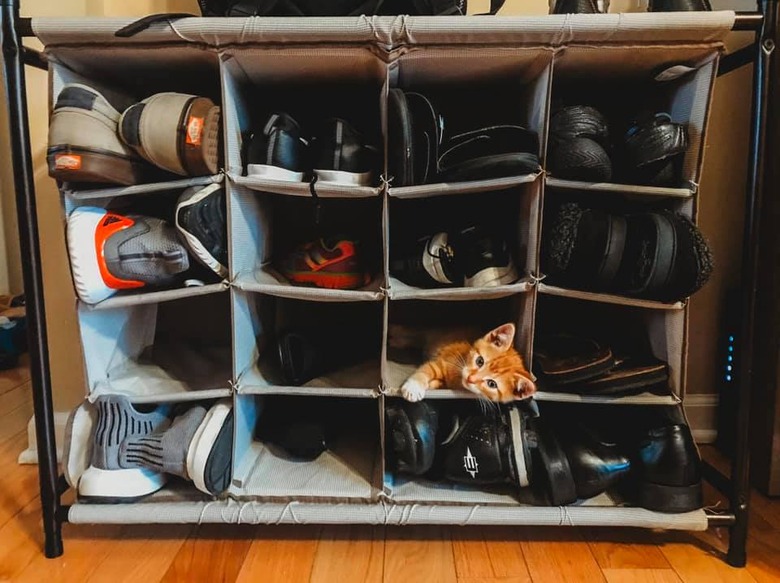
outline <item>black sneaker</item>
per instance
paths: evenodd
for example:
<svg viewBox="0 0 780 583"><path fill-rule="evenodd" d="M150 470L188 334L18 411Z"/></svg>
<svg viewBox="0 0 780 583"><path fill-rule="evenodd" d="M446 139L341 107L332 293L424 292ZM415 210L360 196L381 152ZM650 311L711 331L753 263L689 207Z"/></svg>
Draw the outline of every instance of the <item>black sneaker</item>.
<svg viewBox="0 0 780 583"><path fill-rule="evenodd" d="M449 242L449 235L443 232L419 240L406 256L391 261L390 270L393 275L408 285L424 288L461 285L463 279L456 264L454 251Z"/></svg>
<svg viewBox="0 0 780 583"><path fill-rule="evenodd" d="M490 287L511 284L518 280L519 276L515 266L506 240L496 235L485 233L480 227L469 227L459 233L455 245L460 266L462 270L466 287Z"/></svg>
<svg viewBox="0 0 780 583"><path fill-rule="evenodd" d="M255 132L250 139L246 157L246 176L261 176L269 179L294 182L303 180L307 164L307 156L308 144L299 125L292 117L285 113L274 113L267 121L262 130Z"/></svg>
<svg viewBox="0 0 780 583"><path fill-rule="evenodd" d="M189 250L198 261L215 272L222 278L226 278L228 274L228 263L225 190L218 183L203 187L199 186L186 189L178 199L176 211L176 226Z"/></svg>
<svg viewBox="0 0 780 583"><path fill-rule="evenodd" d="M376 148L367 144L360 132L343 119L333 118L325 121L317 135L312 139L312 151L313 171L319 182L333 183L356 186L366 186L371 184L378 157Z"/></svg>

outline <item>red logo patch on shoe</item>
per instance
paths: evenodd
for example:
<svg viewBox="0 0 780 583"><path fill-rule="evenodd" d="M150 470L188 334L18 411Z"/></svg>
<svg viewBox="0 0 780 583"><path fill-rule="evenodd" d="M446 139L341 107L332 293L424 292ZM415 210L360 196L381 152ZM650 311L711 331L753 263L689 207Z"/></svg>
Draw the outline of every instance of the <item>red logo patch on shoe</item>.
<svg viewBox="0 0 780 583"><path fill-rule="evenodd" d="M81 155L69 154L57 154L55 157L55 168L58 170L80 170L82 165L82 159Z"/></svg>
<svg viewBox="0 0 780 583"><path fill-rule="evenodd" d="M204 122L204 118L191 116L188 121L186 135L186 144L197 146L201 145Z"/></svg>

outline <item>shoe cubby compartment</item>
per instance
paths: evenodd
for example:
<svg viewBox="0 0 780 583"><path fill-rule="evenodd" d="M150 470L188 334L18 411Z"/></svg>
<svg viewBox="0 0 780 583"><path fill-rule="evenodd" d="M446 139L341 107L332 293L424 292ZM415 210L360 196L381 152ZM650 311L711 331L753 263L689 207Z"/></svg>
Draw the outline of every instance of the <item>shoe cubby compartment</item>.
<svg viewBox="0 0 780 583"><path fill-rule="evenodd" d="M284 396L280 395L258 396L242 395L237 398L237 419L235 471L229 494L239 500L292 501L375 500L382 487L379 412L378 400L304 396Z"/></svg>
<svg viewBox="0 0 780 583"><path fill-rule="evenodd" d="M324 197L371 197L379 195L383 164L384 141L383 128L384 107L383 96L386 89L386 65L371 51L364 48L336 47L316 51L306 48L236 48L223 55L222 79L226 105L227 132L226 136L227 166L231 179L235 182L257 190L309 197L312 167L303 168L303 177L295 180L271 172L264 175L247 175L247 156L253 132L262 132L272 114L283 113L292 117L301 129L308 148L320 132L324 121L334 118L341 118L360 133L365 143L374 148L375 165L368 185L360 185L318 180L316 187L318 195Z"/></svg>
<svg viewBox="0 0 780 583"><path fill-rule="evenodd" d="M554 297L542 293L537 296L534 341L538 347L546 338L561 334L590 342L595 341L602 347L608 347L618 365L622 361L641 368L647 360L656 359L667 365L667 381L657 380L645 387L636 386L621 390L602 390L590 389L577 382L555 386L546 385L537 363L533 361L532 370L537 379L537 400L544 401L621 404L672 405L678 403L684 394L687 344L687 319L685 310L662 310L625 305L607 304L566 297ZM593 348L587 348L593 356L593 363L598 361ZM561 360L561 366L575 366L569 361Z"/></svg>
<svg viewBox="0 0 780 583"><path fill-rule="evenodd" d="M382 344L383 304L376 302L334 302L322 303L276 297L260 294L236 292L234 296L234 329L236 352L234 375L238 380L238 390L242 393L353 396L371 397L376 395L381 385L380 367Z"/></svg>
<svg viewBox="0 0 780 583"><path fill-rule="evenodd" d="M705 46L683 48L659 46L621 46L607 47L585 46L568 47L556 55L553 80L546 167L548 184L559 188L680 197L690 197L698 190L709 108L718 60L717 50ZM598 155L592 152L587 156L591 163L606 153L611 162L612 174L609 180L585 180L578 170L560 168L578 156L573 150L570 157L556 150L556 113L567 106L587 106L595 108L605 119L608 129L608 137L599 129L595 138L595 122L588 122L590 129L577 136L593 138L597 143ZM659 156L647 154L647 161L636 153L648 150L650 130L638 132L631 128L633 122L640 122L640 127L650 128L652 116L661 113L668 114L673 124L684 124L687 131L687 147L682 154L675 155L665 179L656 179L661 163L651 164ZM574 148L572 137L565 137L562 146ZM630 133L636 146L629 151L626 140ZM643 161L640 166L629 162L630 158ZM571 124L561 123L567 129Z"/></svg>
<svg viewBox="0 0 780 583"><path fill-rule="evenodd" d="M459 300L497 298L528 291L532 285L532 275L538 273L537 252L539 240L540 190L539 180L507 190L470 194L413 198L389 198L389 278L388 295L391 300L423 299L438 300ZM445 234L447 245L453 252L455 263L451 268L444 265L448 260L437 255L435 247L444 241L441 234ZM452 284L437 284L432 274L447 275L449 271L464 276ZM474 250L484 248L480 241L496 240L481 252L492 256L482 265L481 255ZM495 280L499 276L508 277L507 284ZM476 237L459 235L471 232L479 233ZM511 263L506 261L505 250L511 257ZM507 247L495 248L499 241Z"/></svg>
<svg viewBox="0 0 780 583"><path fill-rule="evenodd" d="M523 358L528 369L530 363L534 297L532 293L522 293L507 297L489 300L470 300L459 302L435 302L420 300L390 302L386 355L384 371L384 384L387 396L399 396L402 384L428 359L430 351L441 344L459 341L473 341L505 323L513 323L515 327L514 346ZM477 395L461 387L427 390L424 399L477 399Z"/></svg>
<svg viewBox="0 0 780 583"><path fill-rule="evenodd" d="M381 290L384 286L382 228L382 201L379 197L350 200L346 199L319 199L256 192L244 187L231 188L230 244L234 284L240 289L284 297L326 301L379 301L383 298ZM313 243L319 247L311 252L313 257L328 252L319 248L321 239L324 246L335 248L341 240L348 241L350 246L354 246L354 258L344 257L344 263L335 255L330 256L333 266L297 275L305 280L296 285L281 273L290 255L305 244ZM316 287L317 283L328 286L330 279L345 276L367 279L369 283L357 289L340 289ZM301 270L307 271L307 263L301 263Z"/></svg>
<svg viewBox="0 0 780 583"><path fill-rule="evenodd" d="M143 304L96 310L79 303L78 313L89 396L116 393L127 395L135 402L195 400L229 395L231 374L230 297L226 292L173 300L156 304Z"/></svg>
<svg viewBox="0 0 780 583"><path fill-rule="evenodd" d="M642 234L645 239L640 242L639 226L630 219L648 213L672 213L680 215L695 222L695 199L650 195L630 191L616 192L574 191L546 185L540 249L540 263L541 279L538 285L539 293L613 304L660 310L680 311L686 307L689 298L685 297L663 301L653 292L623 292L622 287L614 282L628 280L624 270L637 245L653 244L652 234ZM591 210L621 219L620 223L610 221L609 246L605 247L603 263L590 265L595 260L586 253L589 244L595 250L601 236L598 220L589 225L583 218L566 226L566 221L575 221L573 214L560 212L563 205L575 205L583 210ZM567 269L562 273L556 272L552 261L567 245L571 252L585 268L581 273ZM595 274L607 272L607 258L618 258L620 262L614 275L603 283ZM644 269L663 269L663 259L655 259L656 263ZM622 234L616 229L626 219L626 231ZM566 238L576 232L579 238L570 240ZM579 230L588 228L587 234L579 235ZM636 267L638 278L641 268L637 260ZM643 280L652 279L646 273Z"/></svg>
<svg viewBox="0 0 780 583"><path fill-rule="evenodd" d="M391 92L398 89L405 95L407 106L400 105L398 114L388 103L388 170L391 196L401 197L452 192L476 192L505 188L534 180L541 169L526 156L538 156L539 166L544 164L549 93L552 71L552 52L544 49L472 48L467 49L431 47L411 49L391 64L389 73ZM395 145L394 131L410 134ZM403 122L408 108L412 131ZM397 176L409 164L416 170ZM500 126L516 126L509 132L499 130ZM535 133L536 137L520 131L516 127ZM410 104L408 95L414 94L424 97L413 96ZM398 152L390 151L395 146Z"/></svg>
<svg viewBox="0 0 780 583"><path fill-rule="evenodd" d="M149 59L146 49L132 46L95 48L85 51L78 48L61 46L48 50L52 111L62 89L68 84L83 84L99 92L120 115L129 107L154 94L165 92L175 92L206 97L218 105L222 103L218 57L215 53L190 46L161 46L155 48L155 59ZM218 175L181 176L145 162L138 184L126 186L110 183L65 181L62 185L63 193L77 200L118 196L127 194L148 193L203 184L219 179ZM84 144L88 149L103 150L109 135L118 135L118 130L106 129L106 136L93 135L94 144ZM70 161L79 170L88 160L78 156ZM193 134L193 144L201 138ZM220 134L218 151L221 151L222 139ZM182 116L182 110L171 115Z"/></svg>

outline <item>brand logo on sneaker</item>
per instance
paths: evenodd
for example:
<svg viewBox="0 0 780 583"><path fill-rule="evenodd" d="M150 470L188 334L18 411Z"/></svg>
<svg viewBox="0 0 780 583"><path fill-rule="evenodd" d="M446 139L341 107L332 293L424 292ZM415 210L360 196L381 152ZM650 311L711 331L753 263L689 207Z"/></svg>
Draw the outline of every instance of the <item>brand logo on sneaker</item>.
<svg viewBox="0 0 780 583"><path fill-rule="evenodd" d="M81 169L82 163L82 159L80 155L68 154L57 154L55 157L55 168L58 170L77 170Z"/></svg>
<svg viewBox="0 0 780 583"><path fill-rule="evenodd" d="M199 146L202 141L202 136L204 124L204 118L191 116L188 121L186 135L186 143L189 145Z"/></svg>
<svg viewBox="0 0 780 583"><path fill-rule="evenodd" d="M467 473L469 473L474 479L478 471L478 466L477 457L473 456L469 448L467 447L466 455L464 457L464 467Z"/></svg>

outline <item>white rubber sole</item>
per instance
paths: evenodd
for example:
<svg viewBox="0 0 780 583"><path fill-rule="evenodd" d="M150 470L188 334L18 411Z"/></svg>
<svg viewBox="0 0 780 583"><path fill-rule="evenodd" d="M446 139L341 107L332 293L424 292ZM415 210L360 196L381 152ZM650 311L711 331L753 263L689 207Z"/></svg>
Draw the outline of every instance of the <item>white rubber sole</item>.
<svg viewBox="0 0 780 583"><path fill-rule="evenodd" d="M273 180L295 182L299 182L303 181L304 173L292 171L284 168L262 164L249 164L247 167L247 176L257 176Z"/></svg>
<svg viewBox="0 0 780 583"><path fill-rule="evenodd" d="M105 470L91 466L81 475L78 486L78 492L80 496L89 498L122 499L134 499L149 495L161 489L167 481L166 475L144 468Z"/></svg>
<svg viewBox="0 0 780 583"><path fill-rule="evenodd" d="M510 284L516 282L519 278L514 265L510 263L510 265L503 267L493 267L485 269L475 274L473 277L465 279L465 287L493 287Z"/></svg>
<svg viewBox="0 0 780 583"><path fill-rule="evenodd" d="M446 233L438 233L432 237L431 241L427 243L423 253L422 263L425 270L436 282L443 284L452 284L453 282L449 280L445 273L438 255L440 250L448 246L448 237Z"/></svg>
<svg viewBox="0 0 780 583"><path fill-rule="evenodd" d="M516 407L509 408L509 415L515 465L517 471L518 485L521 487L526 487L530 485L528 470L524 453L525 449L522 440L523 433L522 428L522 421L519 412Z"/></svg>
<svg viewBox="0 0 780 583"><path fill-rule="evenodd" d="M97 250L95 244L95 233L100 222L107 213L104 209L96 207L82 207L75 210L69 217L67 223L67 241L72 273L77 294L82 301L89 304L94 304L104 300L118 291L107 286L101 275L98 263Z"/></svg>
<svg viewBox="0 0 780 583"><path fill-rule="evenodd" d="M190 250L195 254L197 258L209 268L223 278L228 277L228 271L227 266L222 265L217 259L213 257L203 245L199 239L184 229L179 223L179 210L185 207L195 205L216 191L223 187L219 184L213 184L205 187L191 196L188 200L181 202L177 205L175 223L178 231L185 239Z"/></svg>
<svg viewBox="0 0 780 583"><path fill-rule="evenodd" d="M89 446L93 428L96 421L96 412L94 408L82 403L79 407L72 411L66 424L63 448L63 458L62 467L64 476L68 484L73 488L77 488L81 477L90 464L90 450Z"/></svg>
<svg viewBox="0 0 780 583"><path fill-rule="evenodd" d="M372 178L372 172L356 173L347 172L343 171L314 169L314 173L318 176L318 182L324 183L345 185L348 186L369 186Z"/></svg>
<svg viewBox="0 0 780 583"><path fill-rule="evenodd" d="M207 489L205 482L205 475L206 465L216 440L232 407L230 400L223 400L211 407L196 431L187 449L187 472L196 487L201 491L208 494L215 494Z"/></svg>

